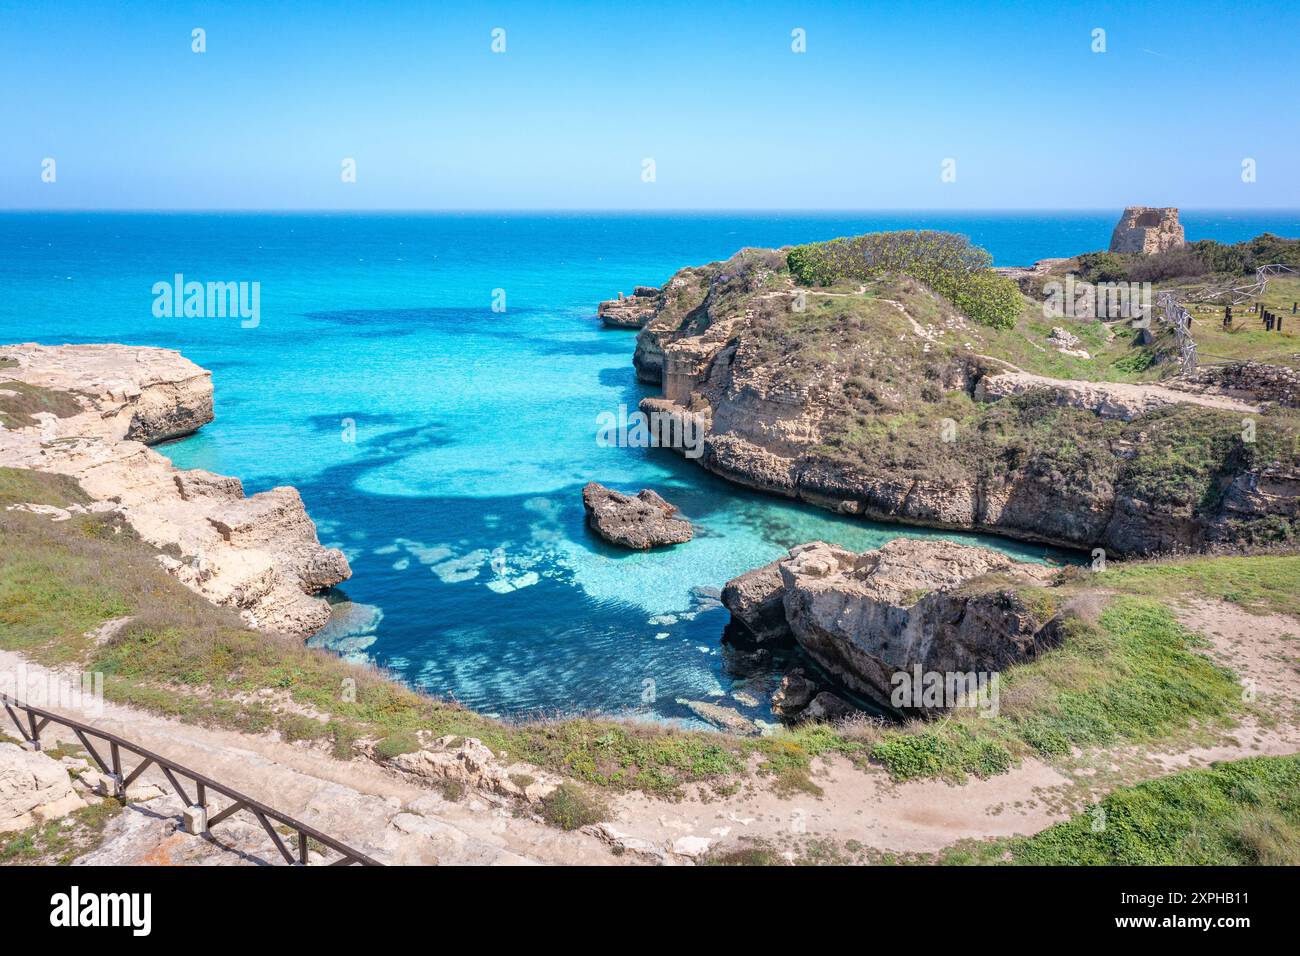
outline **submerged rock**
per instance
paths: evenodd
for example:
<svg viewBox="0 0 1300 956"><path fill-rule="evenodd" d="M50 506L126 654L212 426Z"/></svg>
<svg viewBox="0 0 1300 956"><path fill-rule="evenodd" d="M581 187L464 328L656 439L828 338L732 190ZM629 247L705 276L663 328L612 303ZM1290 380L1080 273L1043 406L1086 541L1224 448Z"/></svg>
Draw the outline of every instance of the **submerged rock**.
<svg viewBox="0 0 1300 956"><path fill-rule="evenodd" d="M583 501L589 524L605 540L628 548L641 550L664 545L683 543L693 538L693 530L689 521L676 515L679 510L650 489L643 489L635 496L624 495L592 481L583 488Z"/></svg>
<svg viewBox="0 0 1300 956"><path fill-rule="evenodd" d="M685 707L702 720L720 729L747 736L759 735L760 729L756 724L732 708L701 701L678 698L675 702Z"/></svg>

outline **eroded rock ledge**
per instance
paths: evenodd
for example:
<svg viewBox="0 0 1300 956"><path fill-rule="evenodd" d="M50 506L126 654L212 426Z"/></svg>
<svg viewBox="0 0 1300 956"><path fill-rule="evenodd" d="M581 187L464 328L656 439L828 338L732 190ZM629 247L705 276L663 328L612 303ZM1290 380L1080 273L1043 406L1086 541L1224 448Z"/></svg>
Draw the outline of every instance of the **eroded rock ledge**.
<svg viewBox="0 0 1300 956"><path fill-rule="evenodd" d="M672 448L670 434L695 434L692 461L730 481L863 518L954 530L978 530L1065 547L1128 555L1255 549L1290 540L1300 531L1300 467L1293 416L1284 415L1292 375L1282 369L1218 374L1226 380L1198 385L1072 381L1025 373L999 357L980 353L980 330L912 281L881 281L872 290L828 291L795 287L778 250L745 250L726 262L680 270L663 288L663 302L639 334L633 360L639 380L661 386L662 395L641 400L640 410L661 425L660 444ZM838 328L816 305L854 302L858 309L840 313ZM1256 426L1261 438L1241 437Z"/></svg>
<svg viewBox="0 0 1300 956"><path fill-rule="evenodd" d="M948 541L897 539L876 550L860 554L818 541L795 547L786 557L731 582L722 594L734 617L772 641L783 635L796 641L813 660L850 690L888 709L924 713L938 713L954 705L899 707L893 697L899 673L990 674L1032 659L1062 641L1062 619L1044 587L1055 571L1048 567L1014 560L999 552ZM795 700L802 682L788 680L782 684L780 705L802 707L808 700Z"/></svg>
<svg viewBox="0 0 1300 956"><path fill-rule="evenodd" d="M172 575L213 602L238 609L251 626L302 636L321 628L330 619L329 605L316 593L350 577L350 569L341 551L322 547L297 490L286 485L245 498L240 480L199 470L181 470L147 445L191 433L214 418L211 374L172 350L114 345L23 345L0 347L0 393L22 389L29 411L0 428L0 465L71 476L95 501L94 510L118 510L146 542L167 552L159 560Z"/></svg>

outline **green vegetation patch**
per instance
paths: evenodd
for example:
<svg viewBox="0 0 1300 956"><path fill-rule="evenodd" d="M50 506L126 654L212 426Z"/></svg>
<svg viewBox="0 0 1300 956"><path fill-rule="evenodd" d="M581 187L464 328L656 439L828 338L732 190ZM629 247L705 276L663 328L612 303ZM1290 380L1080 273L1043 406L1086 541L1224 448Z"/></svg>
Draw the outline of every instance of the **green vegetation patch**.
<svg viewBox="0 0 1300 956"><path fill-rule="evenodd" d="M575 830L588 825L598 823L607 818L609 811L607 805L601 800L582 788L569 783L563 783L542 800L541 815L550 824L564 830Z"/></svg>
<svg viewBox="0 0 1300 956"><path fill-rule="evenodd" d="M1011 863L1023 865L1300 865L1300 755L1277 757L1259 757L1214 764L1211 768L1190 770L1115 791L1091 808L1030 838L963 844L942 855L939 861L947 864Z"/></svg>
<svg viewBox="0 0 1300 956"><path fill-rule="evenodd" d="M76 481L69 476L10 467L0 467L0 508L12 504L25 503L65 507L71 504L85 504L91 500Z"/></svg>
<svg viewBox="0 0 1300 956"><path fill-rule="evenodd" d="M904 274L925 283L971 319L986 326L1012 328L1020 312L1022 299L1015 282L991 270L992 256L959 234L929 230L909 230L874 233L793 247L786 256L789 270L799 283L810 286L828 286L844 279L868 281L890 274Z"/></svg>
<svg viewBox="0 0 1300 956"><path fill-rule="evenodd" d="M115 800L107 800L77 809L66 816L35 825L27 829L0 834L0 865L69 865L79 856L96 847L101 840L104 828L124 807Z"/></svg>
<svg viewBox="0 0 1300 956"><path fill-rule="evenodd" d="M971 774L982 778L1005 772L1021 756L1031 752L1047 759L1065 756L1074 748L1160 740L1188 731L1231 724L1232 716L1243 708L1242 693L1234 675L1197 652L1201 639L1177 623L1169 609L1153 601L1124 597L1103 610L1095 624L1078 615L1070 616L1063 645L1035 661L1002 672L997 717L962 711L933 722L919 722L901 730L885 730L869 754L897 778L939 777L960 780Z"/></svg>
<svg viewBox="0 0 1300 956"><path fill-rule="evenodd" d="M1149 255L1106 252L1089 253L1077 257L1076 263L1079 275L1088 282L1158 282L1213 275L1252 277L1260 266L1278 264L1300 267L1300 241L1264 233L1252 239L1228 245L1214 240L1199 240L1175 249Z"/></svg>
<svg viewBox="0 0 1300 956"><path fill-rule="evenodd" d="M38 424L38 419L32 416L37 413L50 413L59 418L68 418L84 410L74 394L17 381L0 381L0 424L12 429L30 427Z"/></svg>
<svg viewBox="0 0 1300 956"><path fill-rule="evenodd" d="M1253 613L1273 612L1300 618L1300 555L1261 555L1257 556L1213 557L1133 563L1112 564L1098 575L1098 583L1105 588L1168 598L1190 595L1229 602Z"/></svg>

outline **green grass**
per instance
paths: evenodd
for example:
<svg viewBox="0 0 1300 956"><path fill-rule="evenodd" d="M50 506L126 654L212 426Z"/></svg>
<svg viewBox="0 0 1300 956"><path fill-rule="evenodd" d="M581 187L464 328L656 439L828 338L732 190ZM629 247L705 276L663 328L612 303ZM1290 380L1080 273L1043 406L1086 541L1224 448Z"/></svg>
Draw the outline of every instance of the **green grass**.
<svg viewBox="0 0 1300 956"><path fill-rule="evenodd" d="M875 233L792 247L787 254L788 271L804 286L829 286L844 280L868 281L887 274L905 274L922 281L976 323L993 327L1013 328L1020 305L1020 295L1014 282L989 269L993 258L985 250L971 245L967 238L953 233L908 230Z"/></svg>
<svg viewBox="0 0 1300 956"><path fill-rule="evenodd" d="M1096 580L1103 587L1135 593L1170 598L1188 595L1229 602L1253 613L1271 612L1300 617L1300 555L1261 555L1246 557L1223 557L1112 564Z"/></svg>
<svg viewBox="0 0 1300 956"><path fill-rule="evenodd" d="M391 734L378 742L376 746L376 752L381 758L390 759L396 756L417 751L421 746L418 737L413 733L404 731Z"/></svg>
<svg viewBox="0 0 1300 956"><path fill-rule="evenodd" d="M950 864L1012 863L1022 865L1136 865L1159 866L1190 865L1300 865L1300 755L1277 757L1259 757L1215 764L1211 768L1191 770L1114 791L1094 807L1029 838L962 844L940 856L939 862Z"/></svg>
<svg viewBox="0 0 1300 956"><path fill-rule="evenodd" d="M1169 609L1153 601L1125 596L1104 610L1095 624L1077 616L1070 621L1063 646L1035 661L1005 670L1001 677L999 715L988 717L967 711L904 730L887 730L869 753L899 780L933 776L962 781L968 774L983 778L1007 771L1023 755L1034 754L1049 759L1067 756L1074 749L1156 741L1192 731L1231 726L1233 716L1244 707L1236 677L1197 652L1200 639L1177 623Z"/></svg>
<svg viewBox="0 0 1300 956"><path fill-rule="evenodd" d="M82 407L74 395L62 391L41 387L18 381L0 381L0 424L12 429L34 426L40 421L33 416L37 413L50 413L59 418L67 418L82 411Z"/></svg>
<svg viewBox="0 0 1300 956"><path fill-rule="evenodd" d="M607 805L596 796L570 783L563 783L542 800L541 815L550 824L564 830L575 830L585 826L600 822L608 816L609 811Z"/></svg>
<svg viewBox="0 0 1300 956"><path fill-rule="evenodd" d="M105 827L124 807L115 800L106 800L76 810L64 817L35 825L24 830L0 834L0 865L69 865L77 857L96 846Z"/></svg>
<svg viewBox="0 0 1300 956"><path fill-rule="evenodd" d="M18 503L26 503L65 507L71 504L86 504L90 499L75 480L67 476L9 467L0 467L0 507Z"/></svg>

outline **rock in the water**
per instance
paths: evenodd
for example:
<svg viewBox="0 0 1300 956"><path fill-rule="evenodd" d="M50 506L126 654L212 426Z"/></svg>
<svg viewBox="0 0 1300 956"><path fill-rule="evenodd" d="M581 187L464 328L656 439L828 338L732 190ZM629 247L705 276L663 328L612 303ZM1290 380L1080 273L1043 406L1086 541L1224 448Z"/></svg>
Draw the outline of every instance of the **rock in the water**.
<svg viewBox="0 0 1300 956"><path fill-rule="evenodd" d="M69 774L63 765L44 753L27 750L14 744L0 743L0 832L21 830L40 822L62 816L86 805L73 788Z"/></svg>
<svg viewBox="0 0 1300 956"><path fill-rule="evenodd" d="M633 297L624 297L621 293L616 299L599 302L598 315L605 325L613 328L640 329L655 315L662 303L662 294L660 289L647 286L636 286Z"/></svg>
<svg viewBox="0 0 1300 956"><path fill-rule="evenodd" d="M699 718L723 730L747 736L759 735L759 728L755 723L731 708L705 702L678 698L676 703L687 708Z"/></svg>
<svg viewBox="0 0 1300 956"><path fill-rule="evenodd" d="M1178 219L1178 209L1172 207L1158 208L1140 207L1126 207L1113 232L1109 248L1110 252L1151 254L1181 247L1185 241L1184 230Z"/></svg>
<svg viewBox="0 0 1300 956"><path fill-rule="evenodd" d="M635 496L624 495L592 481L583 490L583 501L591 527L605 540L632 549L646 549L659 546L682 543L692 538L693 530L689 521L677 515L678 509L650 489L643 489Z"/></svg>
<svg viewBox="0 0 1300 956"><path fill-rule="evenodd" d="M759 644L792 640L792 634L786 620L783 602L783 584L779 568L780 563L809 545L801 545L790 551L786 557L747 572L727 582L721 593L721 599L735 620L741 623L749 635Z"/></svg>
<svg viewBox="0 0 1300 956"><path fill-rule="evenodd" d="M800 715L809 705L817 694L818 690L817 685L807 677L803 669L797 668L783 677L777 689L772 695L770 703L773 712L784 719L792 719Z"/></svg>

